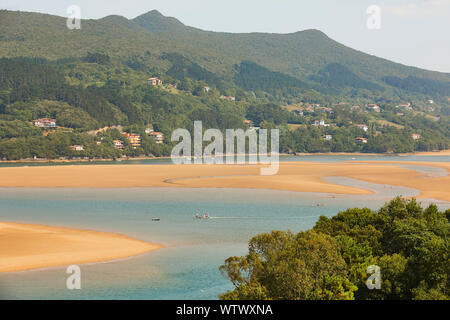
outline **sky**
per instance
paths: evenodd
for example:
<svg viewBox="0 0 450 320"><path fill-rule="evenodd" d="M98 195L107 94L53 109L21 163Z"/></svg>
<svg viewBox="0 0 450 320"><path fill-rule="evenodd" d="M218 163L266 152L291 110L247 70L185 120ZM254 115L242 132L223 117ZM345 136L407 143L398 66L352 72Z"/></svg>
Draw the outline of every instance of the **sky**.
<svg viewBox="0 0 450 320"><path fill-rule="evenodd" d="M72 5L80 6L82 19L96 19L112 14L124 16L130 19L154 9L167 16L175 17L187 25L206 30L238 33L247 32L289 33L309 29L319 29L335 40L349 47L403 64L443 72L450 72L450 0L276 0L228 0L224 1L212 0L136 0L119 1L112 0L0 0L0 9L28 11L67 16L67 8Z"/></svg>

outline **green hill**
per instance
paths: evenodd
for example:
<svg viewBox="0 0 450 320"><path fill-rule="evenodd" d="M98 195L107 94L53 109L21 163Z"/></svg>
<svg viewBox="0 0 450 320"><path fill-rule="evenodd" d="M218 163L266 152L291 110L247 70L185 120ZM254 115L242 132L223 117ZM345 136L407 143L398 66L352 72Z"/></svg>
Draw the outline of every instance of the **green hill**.
<svg viewBox="0 0 450 320"><path fill-rule="evenodd" d="M81 30L69 30L66 26L66 18L37 13L17 12L2 10L0 14L0 159L47 158L69 157L114 158L122 156L169 155L173 144L169 138L175 128L192 128L193 121L202 120L204 128L247 128L245 118L263 128L279 128L281 133L280 152L404 152L446 149L450 147L450 74L409 67L362 53L337 43L318 30L308 30L290 34L268 34L260 33L238 34L210 32L186 26L175 18L166 17L154 10L131 20L117 15L81 22ZM54 118L58 128L47 131L35 128L31 121L39 118ZM120 133L117 126L122 130L142 135L142 144L135 148ZM166 136L164 143L158 144L145 132L149 126ZM154 87L147 83L147 77L160 77L164 85ZM124 150L116 150L113 140L122 139ZM69 147L74 144L86 146L80 154ZM369 131L363 132L353 124L369 124ZM91 131L106 126L112 127L94 136ZM323 119L329 126L319 127L313 124ZM359 137L368 138L366 145L355 141ZM380 106L377 111L367 106L374 103ZM333 137L325 141L324 136Z"/></svg>
<svg viewBox="0 0 450 320"><path fill-rule="evenodd" d="M364 88L375 90L386 88L405 90L422 94L429 94L422 89L412 85L406 86L401 81L413 77L417 83L432 81L440 90L431 90L430 94L450 95L450 74L431 71L406 66L360 52L338 43L317 30L307 30L289 34L276 34L258 33L236 34L205 31L187 26L174 18L166 17L157 11L152 11L130 20L119 16L110 16L96 20L82 20L82 30L67 30L66 25L66 18L37 13L16 12L3 10L0 14L0 56L7 57L44 57L52 60L71 57L84 57L88 51L106 53L112 57L123 59L149 52L153 55L149 62L156 71L166 72L174 66L163 57L168 53L181 55L191 62L225 80L230 82L234 78L236 67L243 61L249 61L275 72L280 72L304 81L313 80L319 85L332 86L338 81L338 87ZM325 79L323 75L324 71L337 67L352 75L352 79L346 82L338 79L341 70L337 70L332 79Z"/></svg>

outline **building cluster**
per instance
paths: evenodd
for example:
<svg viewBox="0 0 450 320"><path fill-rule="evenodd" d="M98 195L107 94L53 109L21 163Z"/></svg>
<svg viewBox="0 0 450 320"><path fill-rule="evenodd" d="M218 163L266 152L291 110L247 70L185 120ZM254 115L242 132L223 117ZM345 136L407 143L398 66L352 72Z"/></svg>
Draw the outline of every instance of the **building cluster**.
<svg viewBox="0 0 450 320"><path fill-rule="evenodd" d="M164 137L163 133L159 132L155 132L153 126L151 125L145 129L145 133L149 136L152 137L157 144L162 144L164 141Z"/></svg>
<svg viewBox="0 0 450 320"><path fill-rule="evenodd" d="M125 132L121 134L126 138L127 138L131 146L134 148L140 147L142 139L140 135L139 134L131 133L127 133ZM145 132L148 136L152 137L157 144L162 144L164 141L164 134L160 132L155 132L152 127L145 128ZM123 149L123 145L122 141L118 140L114 140L114 147L117 149Z"/></svg>
<svg viewBox="0 0 450 320"><path fill-rule="evenodd" d="M141 146L141 136L138 134L124 132L122 135L129 140L130 145L134 148L136 148Z"/></svg>

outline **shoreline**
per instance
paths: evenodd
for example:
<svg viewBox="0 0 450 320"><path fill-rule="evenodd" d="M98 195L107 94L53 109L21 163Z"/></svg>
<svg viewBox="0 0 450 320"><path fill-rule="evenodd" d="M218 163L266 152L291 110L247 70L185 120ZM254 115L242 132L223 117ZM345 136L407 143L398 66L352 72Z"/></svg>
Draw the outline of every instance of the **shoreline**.
<svg viewBox="0 0 450 320"><path fill-rule="evenodd" d="M28 271L39 269L65 266L75 264L104 263L126 258L130 258L162 248L164 246L132 238L122 234L89 230L33 224L0 221L0 261L0 274L13 272Z"/></svg>
<svg viewBox="0 0 450 320"><path fill-rule="evenodd" d="M450 149L448 150L411 152L407 153L377 153L347 152L339 152L317 153L300 153L298 152L294 154L280 153L279 155L283 157L292 156L384 156L388 157L395 156L450 156ZM0 164L5 163L53 163L57 163L96 162L114 162L127 161L150 160L171 159L170 156L155 157L151 156L142 156L138 157L125 157L117 159L100 158L96 159L33 159L7 160L0 160Z"/></svg>
<svg viewBox="0 0 450 320"><path fill-rule="evenodd" d="M295 155L287 154L285 155L292 156L312 156L316 155L325 156L335 156L337 155L350 156L354 155L359 156L384 156L388 157L397 156L450 156L450 148L449 150L429 151L422 151L402 153L371 153L353 152L355 153L349 152L340 152L318 153L296 153Z"/></svg>

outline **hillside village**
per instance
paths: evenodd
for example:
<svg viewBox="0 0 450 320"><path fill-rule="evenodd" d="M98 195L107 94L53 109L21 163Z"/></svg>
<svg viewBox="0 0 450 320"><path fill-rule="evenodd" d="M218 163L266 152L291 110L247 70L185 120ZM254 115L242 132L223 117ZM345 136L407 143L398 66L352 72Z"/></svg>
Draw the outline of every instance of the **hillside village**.
<svg viewBox="0 0 450 320"><path fill-rule="evenodd" d="M409 103L400 104L389 108L372 103L361 106L340 102L336 105L324 106L318 103L298 103L294 105L286 105L279 108L278 112L283 113L286 120L285 124L279 123L281 129L286 126L289 132L294 134L301 129L311 130L313 128L320 132L321 139L325 145L339 139L339 129L353 130L353 145L356 145L357 151L364 151L366 146L371 140L383 135L386 129L403 129L406 127L400 124L405 117L410 117L418 114ZM92 137L95 143L79 144L70 144L70 151L67 156L71 158L83 158L87 156L86 151L93 148L111 147L115 150L114 157L126 157L140 152L144 145L152 144L157 145L171 144L165 141L164 133L154 130L152 123L139 128L119 125L107 126L99 129L86 131L88 135ZM34 126L41 129L43 136L62 131L73 132L73 128L65 127L59 124L56 118L37 118L29 122ZM166 84L158 77L149 77L146 84L156 90L173 92L172 90L176 89L177 94L190 94L177 88L177 84ZM253 116L254 120L243 118L242 128L250 130L259 130L261 126L266 127L265 121L257 123L258 119ZM420 133L413 130L408 130L408 136L414 144L418 143L422 137ZM213 92L211 86L202 86L203 95L207 95ZM236 102L235 97L226 97L220 94L219 99ZM284 152L291 153L297 153L295 149L285 149ZM438 122L439 118L430 118L431 121ZM433 101L429 99L428 104L432 107ZM356 115L363 121L358 122ZM390 117L382 117L388 113ZM385 150L390 153L394 150ZM345 113L346 117L341 116Z"/></svg>
<svg viewBox="0 0 450 320"><path fill-rule="evenodd" d="M123 132L123 126L110 126L96 130L89 131L88 134L96 138L96 146L99 146L103 143L110 143L110 141L104 141L105 137L101 136L100 132L107 132L111 130L116 130L120 132L122 136L120 139L113 140L112 144L115 150L123 150L125 145L130 145L134 149L140 148L142 145L142 139L140 134L135 133ZM39 118L41 119L36 119L31 122L36 127L43 129L42 134L46 136L53 131L64 129L71 131L70 128L58 127L56 119L46 118ZM160 132L155 132L152 125L147 125L144 131L145 135L153 139L156 144L160 144L164 143L164 134ZM84 151L85 147L82 145L71 145L70 148L73 151Z"/></svg>
<svg viewBox="0 0 450 320"><path fill-rule="evenodd" d="M233 96L225 96L217 87L200 82L189 90L183 83L167 77L153 76L142 80L140 89L156 95L164 95L186 97L204 100L209 99L208 103L221 100L232 104L240 109L247 109L236 127L251 130L276 127L280 128L282 133L281 152L287 153L308 152L407 152L417 150L427 150L431 148L421 146L423 129L408 127L408 122L421 116L429 124L438 124L442 118L428 114L434 110L434 101L429 99L420 107L415 108L410 102L399 103L395 105L385 105L374 103L359 105L341 101L334 104L327 104L304 102L282 105L267 102L257 106L247 98L237 99ZM73 138L67 145L67 151L57 157L63 159L102 158L107 157L118 158L142 155L153 156L167 155L173 143L165 139L165 135L170 135L170 130L154 130L161 127L160 122L137 125L128 125L114 124L92 130L74 127L55 118L48 117L51 113L41 113L40 115L48 116L32 119L29 123L34 127L39 128L43 137L51 135L70 134L76 136L81 134L84 138ZM402 137L398 145L400 150L390 147L374 151L374 144L392 133ZM303 140L312 142L304 145L304 150L295 146ZM447 148L445 144L434 146L430 149ZM4 160L18 158L5 155ZM200 113L200 120L205 116ZM35 154L32 158L40 158ZM431 135L425 131L425 136ZM199 119L193 117L192 121ZM56 102L55 108L59 108Z"/></svg>
<svg viewBox="0 0 450 320"><path fill-rule="evenodd" d="M193 30L181 24L171 30L172 21L154 11L128 22L128 29L109 21L122 34L111 33L104 20L92 20L92 30L108 33L111 39L108 43L94 33L83 34L82 38L93 44L92 48L73 51L65 46L70 35L59 29L60 17L49 17L48 22L42 15L3 11L0 15L14 18L5 33L5 41L0 42L0 80L0 160L77 158L98 159L113 159L142 156L157 157L170 155L174 143L169 139L173 130L181 127L192 131L193 121L203 121L203 128L232 129L280 129L280 153L355 152L396 153L450 149L450 78L446 74L407 67L370 56L343 46L316 30L308 30L284 37L279 35L246 35L246 42L239 37ZM42 41L42 50L35 52L26 35L35 25L41 26L39 33L49 41ZM170 38L161 36L158 30L146 30L147 26L158 26L161 22ZM9 40L11 35L24 35L24 41L15 43ZM263 45L271 42L281 44L269 50ZM189 45L193 33L198 41L194 47ZM358 69L357 65L365 67L365 73ZM126 42L133 50L123 47Z"/></svg>

